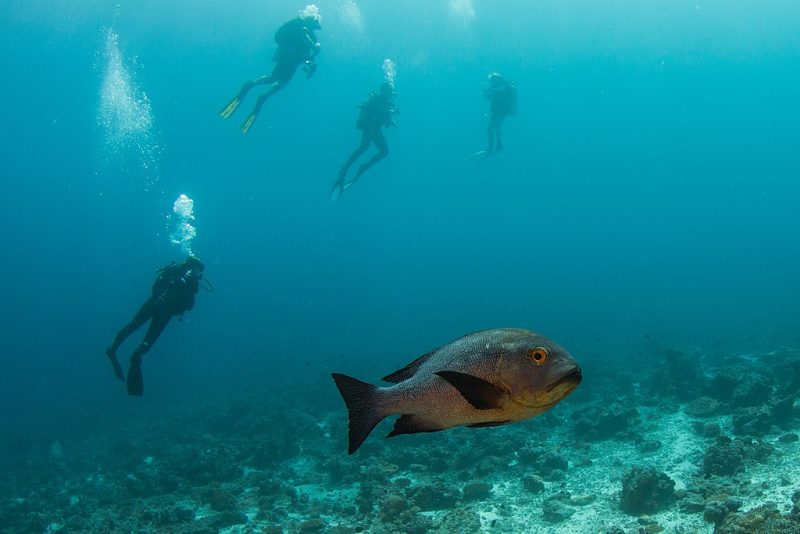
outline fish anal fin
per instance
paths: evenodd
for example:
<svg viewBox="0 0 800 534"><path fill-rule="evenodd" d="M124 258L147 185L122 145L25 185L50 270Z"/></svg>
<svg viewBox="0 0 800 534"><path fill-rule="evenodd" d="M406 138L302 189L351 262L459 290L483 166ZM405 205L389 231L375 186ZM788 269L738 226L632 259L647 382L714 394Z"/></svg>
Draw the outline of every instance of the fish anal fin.
<svg viewBox="0 0 800 534"><path fill-rule="evenodd" d="M472 428L476 428L489 427L502 426L511 422L507 420L502 421L491 421L472 424L465 426Z"/></svg>
<svg viewBox="0 0 800 534"><path fill-rule="evenodd" d="M482 379L469 374L453 371L448 371L444 370L435 373L456 388L463 397L475 408L481 410L496 409L502 407L507 396L505 391L491 383Z"/></svg>
<svg viewBox="0 0 800 534"><path fill-rule="evenodd" d="M393 429L386 437L388 438L403 434L408 434L434 432L439 431L444 429L432 423L424 420L412 414L403 414L395 421Z"/></svg>
<svg viewBox="0 0 800 534"><path fill-rule="evenodd" d="M431 357L438 349L436 349L421 356L402 368L382 378L383 381L394 383L399 383L409 378L415 374L421 365Z"/></svg>

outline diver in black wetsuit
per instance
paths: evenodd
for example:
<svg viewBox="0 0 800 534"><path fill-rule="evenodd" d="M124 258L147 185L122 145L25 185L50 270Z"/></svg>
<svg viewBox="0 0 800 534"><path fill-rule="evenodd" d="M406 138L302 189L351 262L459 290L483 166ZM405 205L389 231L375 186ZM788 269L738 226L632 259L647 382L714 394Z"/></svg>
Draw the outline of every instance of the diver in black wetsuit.
<svg viewBox="0 0 800 534"><path fill-rule="evenodd" d="M490 74L488 78L488 84L484 89L484 95L490 102L490 117L487 129L487 149L473 155L481 161L492 154L503 150L502 125L507 116L516 114L517 102L517 92L515 83L496 72Z"/></svg>
<svg viewBox="0 0 800 534"><path fill-rule="evenodd" d="M265 101L285 87L293 77L298 67L303 64L307 78L311 78L316 70L315 57L320 49L320 45L314 32L321 29L320 18L317 11L311 11L310 14L298 16L282 25L275 33L275 40L278 46L273 56L275 64L272 73L252 81L246 81L239 92L220 112L220 116L225 119L231 116L251 89L258 85L271 85L267 92L259 96L253 111L244 122L241 128L242 133L246 134L256 119Z"/></svg>
<svg viewBox="0 0 800 534"><path fill-rule="evenodd" d="M381 128L394 125L393 115L397 113L394 104L394 89L392 83L384 82L378 91L373 91L360 106L360 113L355 127L363 131L360 145L356 148L341 168L331 191L332 200L338 200L344 190L354 183L373 165L388 155L388 146ZM361 164L352 180L346 180L346 176L349 169L361 155L365 153L373 143L379 151L367 161Z"/></svg>
<svg viewBox="0 0 800 534"><path fill-rule="evenodd" d="M134 351L130 359L130 365L126 381L128 395L142 396L143 390L143 381L141 369L141 357L150 350L173 316L179 316L193 308L195 295L199 288L204 265L196 256L189 256L180 264L173 263L159 270L159 275L153 284L151 297L143 304L130 323L121 329L106 352L111 362L116 376L125 382L125 376L116 356L116 352L125 339L149 320L150 324L142 342Z"/></svg>

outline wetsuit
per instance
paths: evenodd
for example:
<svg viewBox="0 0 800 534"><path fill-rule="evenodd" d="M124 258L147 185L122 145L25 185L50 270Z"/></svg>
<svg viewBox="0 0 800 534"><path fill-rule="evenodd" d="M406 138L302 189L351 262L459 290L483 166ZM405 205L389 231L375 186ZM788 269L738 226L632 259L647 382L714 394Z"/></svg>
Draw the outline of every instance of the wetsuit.
<svg viewBox="0 0 800 534"><path fill-rule="evenodd" d="M382 127L394 125L392 116L395 112L393 99L385 93L380 91L374 91L361 106L356 127L362 131L361 143L350 156L341 169L338 177L337 184L341 187L354 183L368 169L376 163L387 156L389 151L387 143L382 131ZM360 166L354 178L349 182L345 183L344 179L350 167L373 143L379 151L369 160Z"/></svg>
<svg viewBox="0 0 800 534"><path fill-rule="evenodd" d="M318 21L312 17L302 18L298 17L283 24L275 33L275 40L278 45L272 59L276 63L271 74L259 77L255 80L245 82L237 95L220 111L220 116L225 119L229 118L235 111L253 87L260 85L270 85L269 90L258 97L254 108L241 127L242 133L247 133L257 118L265 101L285 87L293 77L298 67L302 64L306 64L306 74L309 79L317 69L314 59L320 48L314 29L320 29Z"/></svg>
<svg viewBox="0 0 800 534"><path fill-rule="evenodd" d="M150 350L173 316L178 316L193 308L195 295L198 291L201 276L193 273L186 265L170 264L160 270L159 275L153 284L150 298L142 305L129 324L121 329L106 352L114 366L115 374L122 380L121 369L116 359L116 352L125 339L142 326L149 320L150 324L142 342L134 351L131 359L127 382L128 392L133 395L142 395L141 357Z"/></svg>
<svg viewBox="0 0 800 534"><path fill-rule="evenodd" d="M278 47L273 55L273 60L276 64L270 76L266 77L262 83L276 83L280 81L287 83L293 76L298 66L307 61L311 61L318 50L316 46L318 42L316 35L303 18L295 18L282 25L275 33L275 39Z"/></svg>
<svg viewBox="0 0 800 534"><path fill-rule="evenodd" d="M503 150L502 133L502 124L505 118L516 113L516 90L514 84L508 80L504 80L498 84L489 86L485 91L486 98L490 100L490 109L491 115L487 129L488 145L489 152L496 150Z"/></svg>

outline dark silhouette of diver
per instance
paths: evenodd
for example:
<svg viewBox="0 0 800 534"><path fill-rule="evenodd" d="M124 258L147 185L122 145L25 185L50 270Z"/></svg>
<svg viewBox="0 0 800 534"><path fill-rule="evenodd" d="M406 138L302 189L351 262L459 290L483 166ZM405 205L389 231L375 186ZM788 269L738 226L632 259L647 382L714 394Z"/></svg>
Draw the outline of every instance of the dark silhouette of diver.
<svg viewBox="0 0 800 534"><path fill-rule="evenodd" d="M272 73L244 83L238 94L221 110L220 116L225 119L229 118L235 111L251 89L258 85L270 85L269 90L258 97L253 111L247 118L241 127L242 134L246 134L254 123L265 101L285 87L293 77L298 67L303 64L307 78L311 78L316 70L315 57L320 49L320 45L314 32L321 29L320 18L316 10L309 15L301 15L283 24L275 33L275 40L278 46L273 56L275 64Z"/></svg>
<svg viewBox="0 0 800 534"><path fill-rule="evenodd" d="M502 124L507 116L516 114L517 108L517 91L514 82L495 72L488 75L488 83L484 89L484 95L490 102L490 117L487 129L487 149L472 155L479 162L493 154L503 150Z"/></svg>
<svg viewBox="0 0 800 534"><path fill-rule="evenodd" d="M130 365L126 381L128 395L142 396L143 390L143 379L141 369L142 356L150 350L173 316L179 316L193 308L195 295L199 289L204 267L203 263L195 256L189 256L180 264L172 263L160 269L159 274L152 287L152 295L141 307L129 324L121 329L106 352L111 362L116 376L125 382L125 376L116 356L116 352L125 339L149 320L150 324L142 342L134 351L130 359Z"/></svg>
<svg viewBox="0 0 800 534"><path fill-rule="evenodd" d="M349 187L359 179L366 170L388 155L388 146L381 128L394 125L393 115L397 113L393 103L395 94L393 86L390 82L384 82L378 91L373 91L361 105L356 127L362 131L362 137L360 145L355 149L340 170L336 181L331 190L331 198L337 201L345 189ZM379 151L368 160L361 164L352 180L346 180L346 176L349 169L368 149L373 143Z"/></svg>

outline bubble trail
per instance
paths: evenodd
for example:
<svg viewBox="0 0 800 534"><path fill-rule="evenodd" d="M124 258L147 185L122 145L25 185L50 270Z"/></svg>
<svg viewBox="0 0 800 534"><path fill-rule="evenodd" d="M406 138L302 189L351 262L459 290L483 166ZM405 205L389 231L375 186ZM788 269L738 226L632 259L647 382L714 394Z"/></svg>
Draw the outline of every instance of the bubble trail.
<svg viewBox="0 0 800 534"><path fill-rule="evenodd" d="M191 223L195 219L193 211L194 207L194 201L185 194L180 194L173 204L173 216L175 223L175 227L173 231L170 235L171 243L180 246L182 251L186 255L193 255L192 242L196 236L196 229Z"/></svg>
<svg viewBox="0 0 800 534"><path fill-rule="evenodd" d="M395 64L392 60L387 58L388 59L384 59L382 67L384 74L384 80L388 83L393 87L395 86L396 73Z"/></svg>
<svg viewBox="0 0 800 534"><path fill-rule="evenodd" d="M158 182L158 165L161 149L156 141L153 131L154 121L150 101L145 92L138 87L126 63L119 45L119 36L111 29L107 29L103 53L103 67L97 115L97 123L102 135L103 160L106 167L113 167L124 174L143 171L145 179L145 189L149 189Z"/></svg>

